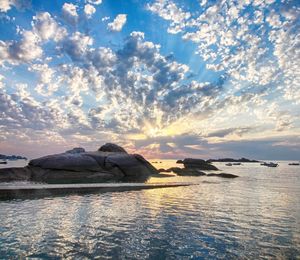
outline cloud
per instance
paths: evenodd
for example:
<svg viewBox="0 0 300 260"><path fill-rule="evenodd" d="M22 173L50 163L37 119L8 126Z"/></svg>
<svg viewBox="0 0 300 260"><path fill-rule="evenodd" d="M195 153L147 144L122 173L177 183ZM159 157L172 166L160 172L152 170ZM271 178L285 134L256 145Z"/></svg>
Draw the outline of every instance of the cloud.
<svg viewBox="0 0 300 260"><path fill-rule="evenodd" d="M62 16L65 21L73 25L75 25L78 21L79 15L78 17L77 9L77 5L75 5L71 3L64 3L63 7L62 8Z"/></svg>
<svg viewBox="0 0 300 260"><path fill-rule="evenodd" d="M113 22L109 23L108 24L108 29L111 31L116 32L120 32L125 24L127 19L127 15L125 14L120 14L118 15L117 15Z"/></svg>
<svg viewBox="0 0 300 260"><path fill-rule="evenodd" d="M66 29L58 25L48 12L39 13L33 17L33 21L31 22L32 30L20 30L20 39L11 41L0 41L0 64L8 63L16 65L20 63L26 63L31 62L38 59L42 57L43 53L42 45L44 41L54 40L56 42L61 41L67 34Z"/></svg>
<svg viewBox="0 0 300 260"><path fill-rule="evenodd" d="M249 133L249 132L254 130L254 127L237 127L235 128L231 128L223 129L212 132L211 132L206 136L209 137L221 137L219 138L225 137L229 135L236 135L241 136L245 134L245 133Z"/></svg>
<svg viewBox="0 0 300 260"><path fill-rule="evenodd" d="M96 11L95 7L94 6L90 4L86 4L84 7L84 12L88 18L91 18L92 16Z"/></svg>
<svg viewBox="0 0 300 260"><path fill-rule="evenodd" d="M166 20L171 21L171 24L167 31L170 33L175 34L181 31L184 26L185 22L191 17L191 13L182 11L182 9L177 7L172 1L157 1L151 5L149 4L147 5L147 9L154 13L158 14L161 17Z"/></svg>
<svg viewBox="0 0 300 260"><path fill-rule="evenodd" d="M100 5L102 2L102 0L89 0L85 1L87 2L94 5Z"/></svg>
<svg viewBox="0 0 300 260"><path fill-rule="evenodd" d="M32 28L33 26L33 31L43 40L48 40L52 39L57 42L58 41L62 40L67 34L67 32L65 28L59 26L57 23L51 16L48 12L42 12L33 17Z"/></svg>
<svg viewBox="0 0 300 260"><path fill-rule="evenodd" d="M12 7L13 6L17 8L18 9L25 9L30 7L31 5L31 0L1 0L0 5L0 12L5 12L9 11Z"/></svg>
<svg viewBox="0 0 300 260"><path fill-rule="evenodd" d="M276 86L278 90L283 92L284 96L287 100L291 100L297 103L299 99L298 91L293 87L299 84L300 78L297 72L299 65L299 54L297 51L299 43L298 30L295 20L299 13L300 9L290 4L280 3L280 8L284 11L278 12L272 11L278 4L273 1L256 1L252 2L248 1L240 2L226 1L214 3L206 6L206 1L200 3L203 9L202 13L192 12L187 12L178 7L174 2L168 0L156 1L152 4L148 6L148 10L169 22L168 33L180 33L183 40L192 42L198 46L197 54L206 62L206 68L215 71L226 74L232 83L239 82L244 82L251 85L254 88L271 85ZM296 91L296 96L291 94ZM239 84L240 87L245 84ZM281 88L282 83L285 86Z"/></svg>
<svg viewBox="0 0 300 260"><path fill-rule="evenodd" d="M29 62L36 59L40 58L43 54L43 50L40 45L40 38L36 34L31 31L23 31L21 34L21 41L0 41L0 64L6 62L13 63L11 64L16 64L24 62Z"/></svg>
<svg viewBox="0 0 300 260"><path fill-rule="evenodd" d="M5 146L15 139L27 144L36 144L41 137L47 143L54 143L60 146L75 144L91 147L99 137L125 144L132 151L136 150L150 157L164 156L168 158L181 158L189 156L208 157L231 153L231 149L238 155L237 151L243 151L243 144L250 146L252 155L259 150L250 144L250 140L263 139L256 143L271 148L273 143L283 146L282 136L294 141L291 136L299 130L299 78L296 69L298 65L297 8L285 8L273 18L270 1L211 3L199 2L202 8L195 12L170 1L157 1L146 6L148 10L164 19L169 26L168 32L182 37L183 42L176 36L176 45L185 50L187 40L192 43L198 53L186 64L175 59L181 56L176 47L171 54L167 53L174 44L160 46L160 39L140 31L133 31L121 41L118 35L116 45L108 41L115 35L109 32L103 37L89 27L94 20L79 19L82 15L88 16L94 14L95 0L76 4L64 3L62 19L49 12L39 12L34 14L31 24L24 25L25 30L18 26L17 35L12 35L10 41L3 37L0 43L1 74L5 75L0 82L0 118L1 140L6 140ZM108 26L121 31L128 16L120 22L118 16ZM100 22L99 33L106 26ZM192 69L197 63L197 73ZM84 8L90 4L90 11Z"/></svg>
<svg viewBox="0 0 300 260"><path fill-rule="evenodd" d="M89 46L93 45L93 40L90 36L86 35L83 34L77 31L63 41L62 45L61 50L68 54L71 59L75 61L82 60L85 56Z"/></svg>

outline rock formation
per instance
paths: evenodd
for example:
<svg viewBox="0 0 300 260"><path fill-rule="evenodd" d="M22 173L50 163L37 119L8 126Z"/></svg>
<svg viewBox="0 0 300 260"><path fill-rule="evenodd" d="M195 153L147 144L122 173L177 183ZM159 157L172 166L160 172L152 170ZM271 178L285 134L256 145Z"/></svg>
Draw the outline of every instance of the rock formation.
<svg viewBox="0 0 300 260"><path fill-rule="evenodd" d="M99 150L94 152L87 152L82 148L75 148L64 153L51 155L31 160L27 166L23 168L12 168L0 169L0 181L28 180L30 181L50 183L95 183L113 181L145 181L153 174L157 174L158 172L151 164L140 155L136 154L129 154L121 147L114 144L108 143L99 148Z"/></svg>
<svg viewBox="0 0 300 260"><path fill-rule="evenodd" d="M205 161L206 160L199 159L187 158L183 160L183 163L185 168L203 170L217 170L219 169L210 163Z"/></svg>

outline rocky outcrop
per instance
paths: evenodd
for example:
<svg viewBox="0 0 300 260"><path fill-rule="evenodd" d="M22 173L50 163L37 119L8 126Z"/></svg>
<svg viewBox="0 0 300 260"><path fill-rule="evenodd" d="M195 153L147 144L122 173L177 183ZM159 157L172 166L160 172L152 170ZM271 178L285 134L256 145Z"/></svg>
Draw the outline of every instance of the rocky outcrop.
<svg viewBox="0 0 300 260"><path fill-rule="evenodd" d="M162 172L171 172L175 173L180 176L202 176L206 175L205 173L197 169L191 169L176 167L172 167L168 169L160 169L157 171Z"/></svg>
<svg viewBox="0 0 300 260"><path fill-rule="evenodd" d="M85 152L85 149L80 147L75 147L77 148L74 148L70 150L66 151L66 153L77 154L77 153L81 153Z"/></svg>
<svg viewBox="0 0 300 260"><path fill-rule="evenodd" d="M112 181L145 181L153 174L158 174L158 171L146 160L141 155L135 154L129 154L120 146L113 144L106 144L97 151L93 152L85 152L83 148L76 148L65 153L46 156L32 160L29 162L28 166L21 168L14 168L0 169L0 181L26 180L49 183L94 183Z"/></svg>
<svg viewBox="0 0 300 260"><path fill-rule="evenodd" d="M187 158L183 160L184 167L187 168L191 169L206 170L217 170L219 169L210 163L205 161L206 160L199 159Z"/></svg>
<svg viewBox="0 0 300 260"><path fill-rule="evenodd" d="M120 146L117 145L112 143L106 143L106 144L100 147L98 151L105 152L110 152L125 153L127 154L126 150Z"/></svg>
<svg viewBox="0 0 300 260"><path fill-rule="evenodd" d="M173 172L175 172L177 175L182 176L203 176L207 174L197 169L193 169L181 168L174 167Z"/></svg>
<svg viewBox="0 0 300 260"><path fill-rule="evenodd" d="M217 174L215 173L211 173L206 175L210 177L212 176L226 178L236 178L240 176L238 176L233 174L225 173L221 173Z"/></svg>

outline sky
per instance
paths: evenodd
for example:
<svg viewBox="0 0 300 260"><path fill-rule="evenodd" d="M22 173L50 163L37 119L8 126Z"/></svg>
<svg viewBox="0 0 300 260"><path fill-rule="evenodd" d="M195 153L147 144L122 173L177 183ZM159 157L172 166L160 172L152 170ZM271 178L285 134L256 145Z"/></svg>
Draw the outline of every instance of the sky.
<svg viewBox="0 0 300 260"><path fill-rule="evenodd" d="M142 154L147 158L181 159L186 157L205 158L242 157L279 160L300 160L300 2L285 0L245 0L241 1L225 0L216 1L196 0L156 0L150 1L124 0L47 1L27 0L0 0L0 153L25 155L31 158L53 153L58 153L74 147L83 147L87 150L96 150L106 142L117 143L129 151Z"/></svg>

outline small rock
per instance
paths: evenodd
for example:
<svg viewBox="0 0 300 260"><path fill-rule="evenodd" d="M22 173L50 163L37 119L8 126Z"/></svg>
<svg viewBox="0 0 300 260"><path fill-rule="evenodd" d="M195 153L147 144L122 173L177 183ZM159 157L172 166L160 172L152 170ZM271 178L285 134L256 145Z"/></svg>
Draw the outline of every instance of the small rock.
<svg viewBox="0 0 300 260"><path fill-rule="evenodd" d="M158 169L158 172L173 172L169 169L165 169L162 168Z"/></svg>
<svg viewBox="0 0 300 260"><path fill-rule="evenodd" d="M199 170L195 169L191 169L175 167L173 167L167 170L172 171L175 173L180 176L202 176L206 175L205 173Z"/></svg>
<svg viewBox="0 0 300 260"><path fill-rule="evenodd" d="M215 174L217 173L211 173L206 175L210 177L212 176L226 178L235 178L240 176L238 176L233 174L225 173Z"/></svg>

